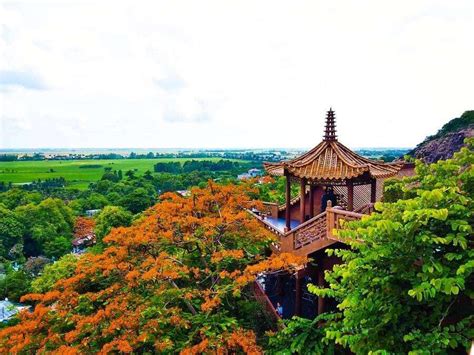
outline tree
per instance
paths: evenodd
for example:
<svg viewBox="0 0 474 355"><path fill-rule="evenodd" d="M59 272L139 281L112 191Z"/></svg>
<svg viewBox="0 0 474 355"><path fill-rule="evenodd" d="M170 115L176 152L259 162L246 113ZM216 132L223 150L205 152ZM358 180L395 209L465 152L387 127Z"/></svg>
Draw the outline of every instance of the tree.
<svg viewBox="0 0 474 355"><path fill-rule="evenodd" d="M121 207L117 206L106 206L97 216L95 222L96 223L95 230L96 236L100 242L104 237L111 232L112 228L121 227L127 227L131 224L133 216L130 212Z"/></svg>
<svg viewBox="0 0 474 355"><path fill-rule="evenodd" d="M244 187L221 186L211 183L207 189L192 189L192 197L186 198L171 193L163 195L160 203L145 212L140 222L128 228L115 228L104 240L108 247L100 254L86 253L80 257L73 275L57 281L49 292L24 296L21 301L37 303L33 311L21 313L17 324L0 330L0 353L69 352L94 353L98 352L149 353L239 353L258 354L262 349L256 344L256 334L245 326L252 314L243 314L246 310L238 303L244 299L252 303L252 294L247 286L260 272L282 270L294 271L307 259L286 254L265 258L265 250L273 239L272 235L243 209L261 205L251 202Z"/></svg>
<svg viewBox="0 0 474 355"><path fill-rule="evenodd" d="M322 314L313 319L308 319L294 316L291 320L284 320L285 327L283 327L277 332L272 332L268 334L268 343L265 350L269 354L287 355L294 354L322 354L326 355L341 354L347 353L335 346L333 341L325 337L325 327L321 326L325 322L330 322L335 319L335 315L329 314Z"/></svg>
<svg viewBox="0 0 474 355"><path fill-rule="evenodd" d="M31 203L35 203L35 204L39 203L42 199L41 193L35 192L29 192L19 188L13 188L5 192L0 194L0 203L4 205L8 209L12 210L19 206L25 205Z"/></svg>
<svg viewBox="0 0 474 355"><path fill-rule="evenodd" d="M26 262L23 267L24 271L30 276L33 277L37 277L43 270L45 266L51 263L51 260L42 256L38 256L40 257L30 257Z"/></svg>
<svg viewBox="0 0 474 355"><path fill-rule="evenodd" d="M24 226L26 230L24 236L24 248L26 256L37 256L45 253L49 257L58 257L60 252L68 252L71 247L72 232L74 220L72 211L62 200L49 198L36 205L32 204L18 207L15 211Z"/></svg>
<svg viewBox="0 0 474 355"><path fill-rule="evenodd" d="M132 170L128 170L127 172L126 170L125 176L127 176L129 180L131 180L135 179L135 172Z"/></svg>
<svg viewBox="0 0 474 355"><path fill-rule="evenodd" d="M74 228L74 238L81 238L89 235L93 233L94 233L95 224L95 220L91 218L85 217L79 217L75 219Z"/></svg>
<svg viewBox="0 0 474 355"><path fill-rule="evenodd" d="M73 274L77 264L78 259L75 255L71 254L66 254L54 263L45 266L40 276L33 280L31 284L31 288L32 292L39 293L44 293L50 291L53 287L57 281L61 279L71 277Z"/></svg>
<svg viewBox="0 0 474 355"><path fill-rule="evenodd" d="M125 195L120 201L120 205L124 207L128 210L133 213L138 213L153 205L155 201L153 196L151 196L145 188L139 187L129 194Z"/></svg>
<svg viewBox="0 0 474 355"><path fill-rule="evenodd" d="M29 292L30 282L31 281L27 274L22 270L15 270L9 267L4 278L0 278L0 296L2 299L7 298L14 301L18 301L21 296Z"/></svg>
<svg viewBox="0 0 474 355"><path fill-rule="evenodd" d="M51 258L56 259L70 252L71 252L71 239L64 236L55 236L57 237L50 238L44 243L43 248L44 253L47 257Z"/></svg>
<svg viewBox="0 0 474 355"><path fill-rule="evenodd" d="M364 354L371 352L390 353L447 353L451 351L463 351L470 346L474 333L472 328L474 291L473 286L474 254L472 237L474 189L473 146L474 140L470 139L466 148L455 154L455 158L430 165L417 164L417 176L405 182L398 182L399 195L412 196L392 203L378 203L375 207L378 212L357 222L351 222L340 234L352 248L348 250L336 250L335 254L344 261L325 276L330 286L323 289L311 285L310 290L319 296L332 297L339 301L340 315L325 326L325 337L349 348L352 352ZM398 184L392 184L392 190L396 189Z"/></svg>
<svg viewBox="0 0 474 355"><path fill-rule="evenodd" d="M0 205L0 257L7 257L8 251L16 244L21 243L24 231L23 225L16 214L12 211Z"/></svg>

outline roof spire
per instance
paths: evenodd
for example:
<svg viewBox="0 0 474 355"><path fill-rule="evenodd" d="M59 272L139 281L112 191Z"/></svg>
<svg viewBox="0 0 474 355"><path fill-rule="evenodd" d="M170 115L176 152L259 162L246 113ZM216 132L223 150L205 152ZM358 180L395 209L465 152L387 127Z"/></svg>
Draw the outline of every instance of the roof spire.
<svg viewBox="0 0 474 355"><path fill-rule="evenodd" d="M336 129L335 118L335 114L331 107L329 111L327 112L325 128L324 140L327 141L335 141L337 140Z"/></svg>

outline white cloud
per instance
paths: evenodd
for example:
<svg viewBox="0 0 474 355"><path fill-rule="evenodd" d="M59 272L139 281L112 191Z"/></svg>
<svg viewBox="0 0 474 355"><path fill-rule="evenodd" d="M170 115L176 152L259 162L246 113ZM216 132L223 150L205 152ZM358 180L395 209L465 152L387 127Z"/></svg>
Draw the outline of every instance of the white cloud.
<svg viewBox="0 0 474 355"><path fill-rule="evenodd" d="M451 2L426 0L387 2L362 0L333 2L317 1L176 1L143 2L80 1L60 2L10 2L0 7L0 83L0 147L222 147L308 147L317 143L322 134L325 111L331 106L336 110L340 139L349 146L412 146L436 130L449 119L472 107L474 94L474 41L474 3L469 0ZM47 90L35 90L31 77L36 79ZM9 120L34 129L20 129Z"/></svg>

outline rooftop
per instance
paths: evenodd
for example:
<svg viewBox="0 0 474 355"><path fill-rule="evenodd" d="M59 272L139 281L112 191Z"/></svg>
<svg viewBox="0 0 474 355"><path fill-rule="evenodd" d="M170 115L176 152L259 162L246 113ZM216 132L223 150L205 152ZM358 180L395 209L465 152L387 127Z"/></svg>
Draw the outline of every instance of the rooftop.
<svg viewBox="0 0 474 355"><path fill-rule="evenodd" d="M264 163L265 170L271 175L282 176L287 171L289 175L310 180L343 180L355 178L367 174L372 178L386 178L396 175L401 168L403 164L395 163L385 163L368 159L363 157L352 151L337 140L336 130L335 113L331 108L327 113L325 129L325 133L322 141L314 148L300 156L293 159L276 163Z"/></svg>

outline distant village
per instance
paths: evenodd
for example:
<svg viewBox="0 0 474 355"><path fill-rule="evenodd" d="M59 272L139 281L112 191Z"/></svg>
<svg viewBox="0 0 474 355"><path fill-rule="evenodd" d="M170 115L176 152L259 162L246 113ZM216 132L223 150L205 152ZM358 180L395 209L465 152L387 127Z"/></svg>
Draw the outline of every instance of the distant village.
<svg viewBox="0 0 474 355"><path fill-rule="evenodd" d="M36 151L6 150L0 151L0 161L30 161L53 160L93 160L134 159L147 159L180 158L197 159L210 158L237 159L251 161L260 161L277 162L283 160L289 160L303 153L306 149L237 149L233 150L229 149L217 150L183 150L165 151L161 150L157 151L152 149L148 152L139 150L133 151L125 149L97 149L88 151L84 150L79 151L62 149L45 149L41 151ZM386 161L392 161L406 154L410 150L403 148L365 148L354 150L359 154L365 157L373 159L380 159Z"/></svg>

